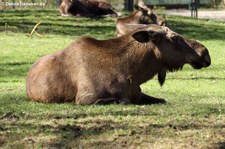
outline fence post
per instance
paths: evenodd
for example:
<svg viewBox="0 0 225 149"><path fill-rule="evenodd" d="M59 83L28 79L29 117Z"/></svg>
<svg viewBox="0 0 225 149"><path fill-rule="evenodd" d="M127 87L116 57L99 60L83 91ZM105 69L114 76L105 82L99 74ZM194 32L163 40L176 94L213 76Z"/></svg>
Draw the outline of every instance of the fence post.
<svg viewBox="0 0 225 149"><path fill-rule="evenodd" d="M0 10L4 9L3 8L2 0L0 0Z"/></svg>
<svg viewBox="0 0 225 149"><path fill-rule="evenodd" d="M127 10L132 11L133 9L133 0L125 0L124 5L125 10Z"/></svg>
<svg viewBox="0 0 225 149"><path fill-rule="evenodd" d="M191 0L190 6L191 10L191 17L196 17L197 19L198 15L198 10L199 4L199 0Z"/></svg>
<svg viewBox="0 0 225 149"><path fill-rule="evenodd" d="M15 0L11 1L13 2L12 8L15 9Z"/></svg>

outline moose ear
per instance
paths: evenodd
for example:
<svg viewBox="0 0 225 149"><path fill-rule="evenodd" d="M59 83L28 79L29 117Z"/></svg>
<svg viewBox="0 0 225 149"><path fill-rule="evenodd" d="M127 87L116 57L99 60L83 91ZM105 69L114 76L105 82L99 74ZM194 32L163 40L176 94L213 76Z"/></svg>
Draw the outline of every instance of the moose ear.
<svg viewBox="0 0 225 149"><path fill-rule="evenodd" d="M136 32L131 36L134 38L134 39L141 43L145 43L150 41L159 40L157 39L161 38L161 34L159 32L149 31L138 31Z"/></svg>
<svg viewBox="0 0 225 149"><path fill-rule="evenodd" d="M143 0L134 0L133 4L134 2L134 8L137 10L144 12L148 12L149 13L153 11L145 4Z"/></svg>
<svg viewBox="0 0 225 149"><path fill-rule="evenodd" d="M134 9L137 10L139 10L139 6L138 5L134 5Z"/></svg>

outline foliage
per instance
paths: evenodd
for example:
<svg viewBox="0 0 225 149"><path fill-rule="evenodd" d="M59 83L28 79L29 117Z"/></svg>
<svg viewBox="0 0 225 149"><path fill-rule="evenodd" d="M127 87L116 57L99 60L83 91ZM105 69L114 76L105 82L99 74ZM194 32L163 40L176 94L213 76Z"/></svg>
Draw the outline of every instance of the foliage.
<svg viewBox="0 0 225 149"><path fill-rule="evenodd" d="M142 86L143 91L157 97L166 98L168 104L162 105L133 105L79 106L72 103L56 104L45 104L29 101L26 96L25 89L25 81L26 75L32 63L45 54L60 50L66 47L75 39L82 35L103 39L111 38L115 36L115 24L113 18L82 18L60 17L58 11L54 10L24 10L20 11L16 10L0 11L0 44L1 42L0 70L0 147L5 148L75 148L196 148L216 148L221 149L225 147L225 95L224 91L225 73L225 45L224 41L225 37L225 25L221 22L216 22L208 20L202 20L180 17L164 16L168 22L168 26L182 35L201 41L209 50L212 58L212 64L208 69L196 70L186 65L182 71L168 74L165 85L161 88L158 84L157 79L153 79ZM41 35L33 34L30 38L29 36L34 26L41 21L36 31Z"/></svg>

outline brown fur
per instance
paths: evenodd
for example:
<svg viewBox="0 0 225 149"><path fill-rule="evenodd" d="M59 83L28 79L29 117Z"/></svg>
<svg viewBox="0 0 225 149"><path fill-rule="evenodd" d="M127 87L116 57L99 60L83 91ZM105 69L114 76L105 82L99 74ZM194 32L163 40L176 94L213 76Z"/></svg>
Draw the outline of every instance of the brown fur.
<svg viewBox="0 0 225 149"><path fill-rule="evenodd" d="M43 57L34 64L28 73L26 87L27 94L30 99L41 102L64 102L69 101L78 104L101 104L114 102L119 103L146 103L149 99L154 101L159 99L142 94L139 86L143 83L151 79L157 74L161 72L180 70L184 64L188 63L192 65L194 68L199 69L210 65L210 57L206 48L202 46L197 50L192 48L193 45L187 44L185 39L167 28L156 25L150 25L148 28L132 32L121 37L107 40L97 40L93 38L85 37L79 39L74 42L68 47L62 51L52 54Z"/></svg>
<svg viewBox="0 0 225 149"><path fill-rule="evenodd" d="M62 16L82 16L91 17L109 15L115 17L117 16L117 14L114 9L107 0L63 0L59 8Z"/></svg>
<svg viewBox="0 0 225 149"><path fill-rule="evenodd" d="M70 15L68 11L72 4L72 1L70 0L63 0L60 5L59 8L59 9L61 16L70 16L71 14Z"/></svg>

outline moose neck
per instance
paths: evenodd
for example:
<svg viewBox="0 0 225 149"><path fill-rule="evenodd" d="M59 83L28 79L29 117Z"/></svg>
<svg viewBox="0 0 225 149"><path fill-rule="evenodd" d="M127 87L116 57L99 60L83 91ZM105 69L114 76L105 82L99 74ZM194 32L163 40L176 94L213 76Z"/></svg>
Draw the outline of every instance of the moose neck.
<svg viewBox="0 0 225 149"><path fill-rule="evenodd" d="M92 65L99 66L99 63L102 63L101 68L105 67L105 69L111 68L115 70L115 75L122 74L126 78L132 78L134 85L139 85L149 80L155 75L162 70L162 65L161 56L159 51L157 47L151 42L147 43L140 43L134 39L131 35L127 34L118 38L107 40L96 40L92 38L84 38L83 41L85 40L84 49L83 47L82 52L86 51L93 54L89 55L93 60L91 60ZM91 50L88 45L93 45Z"/></svg>
<svg viewBox="0 0 225 149"><path fill-rule="evenodd" d="M127 40L126 45L125 43L127 49L130 49L128 50L123 50L126 51L124 57L128 63L128 75L129 75L135 80L137 85L139 85L147 81L156 75L157 73L161 71L163 67L162 64L160 54L154 44L148 43L140 43L134 40L135 39L129 39L131 40Z"/></svg>

